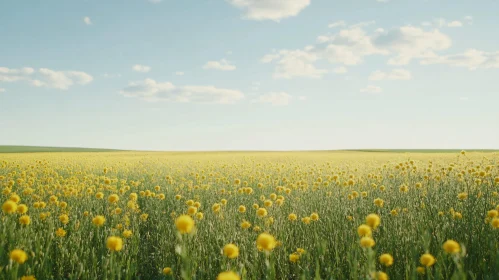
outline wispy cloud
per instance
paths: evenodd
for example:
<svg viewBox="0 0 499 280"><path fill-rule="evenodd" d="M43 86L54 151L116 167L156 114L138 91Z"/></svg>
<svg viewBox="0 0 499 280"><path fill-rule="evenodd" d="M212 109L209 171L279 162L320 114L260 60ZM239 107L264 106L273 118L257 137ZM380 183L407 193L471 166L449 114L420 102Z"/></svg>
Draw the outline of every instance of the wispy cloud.
<svg viewBox="0 0 499 280"><path fill-rule="evenodd" d="M223 59L219 61L209 61L202 67L205 69L211 69L225 71L231 71L236 70L236 66L232 64L228 61L225 59Z"/></svg>
<svg viewBox="0 0 499 280"><path fill-rule="evenodd" d="M86 25L92 25L92 21L91 21L90 17L86 16L88 17L84 17L83 20Z"/></svg>
<svg viewBox="0 0 499 280"><path fill-rule="evenodd" d="M195 86L191 85L183 86L176 86L170 82L157 82L152 79L144 79L146 80L135 82L130 82L127 87L120 91L121 94L127 97L133 97L152 102L164 101L177 102L211 103L220 104L232 104L244 98L244 94L239 90L219 88L214 86Z"/></svg>
<svg viewBox="0 0 499 280"><path fill-rule="evenodd" d="M132 68L134 71L139 72L145 73L150 72L151 68L150 66L142 65L136 64L138 65L134 65Z"/></svg>

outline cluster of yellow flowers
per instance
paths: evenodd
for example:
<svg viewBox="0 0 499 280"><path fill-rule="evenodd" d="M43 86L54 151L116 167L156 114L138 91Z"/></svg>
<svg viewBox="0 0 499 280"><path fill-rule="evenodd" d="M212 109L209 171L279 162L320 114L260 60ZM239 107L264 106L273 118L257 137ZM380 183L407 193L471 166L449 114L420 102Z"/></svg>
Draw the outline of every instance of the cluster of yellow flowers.
<svg viewBox="0 0 499 280"><path fill-rule="evenodd" d="M5 155L0 162L0 187L2 195L2 212L0 218L0 244L5 248L11 263L0 263L0 279L20 278L12 275L25 275L20 279L51 278L97 278L101 275L115 275L110 277L132 278L139 274L146 278L171 277L223 279L285 279L291 276L306 279L319 275L323 278L402 279L425 275L432 279L460 278L468 270L478 278L485 278L495 273L490 266L477 264L499 261L494 250L499 244L495 237L499 228L499 158L498 154L458 153L443 154L339 153L192 153L128 153L46 154Z"/></svg>

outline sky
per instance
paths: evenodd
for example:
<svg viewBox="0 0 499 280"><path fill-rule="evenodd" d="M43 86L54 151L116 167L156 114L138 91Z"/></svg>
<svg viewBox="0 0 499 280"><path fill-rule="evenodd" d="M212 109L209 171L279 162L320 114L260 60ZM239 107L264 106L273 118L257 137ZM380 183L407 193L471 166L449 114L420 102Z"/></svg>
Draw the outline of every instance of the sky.
<svg viewBox="0 0 499 280"><path fill-rule="evenodd" d="M1 0L0 5L0 145L23 145L108 148L142 150L314 150L359 149L499 148L499 17L499 1L443 0L81 0L20 1Z"/></svg>

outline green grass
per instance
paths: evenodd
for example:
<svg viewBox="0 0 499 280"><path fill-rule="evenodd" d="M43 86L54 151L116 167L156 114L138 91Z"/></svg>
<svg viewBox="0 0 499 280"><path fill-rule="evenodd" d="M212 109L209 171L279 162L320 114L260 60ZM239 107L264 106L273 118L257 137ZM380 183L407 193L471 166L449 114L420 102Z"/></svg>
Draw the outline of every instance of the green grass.
<svg viewBox="0 0 499 280"><path fill-rule="evenodd" d="M359 150L347 150L345 151L367 152L381 152L402 153L458 153L463 150L459 149L361 149ZM499 150L489 149L463 149L467 152L499 152Z"/></svg>
<svg viewBox="0 0 499 280"><path fill-rule="evenodd" d="M27 153L50 152L108 152L119 151L121 150L107 149L87 148L65 147L51 147L29 146L16 146L0 145L0 153Z"/></svg>

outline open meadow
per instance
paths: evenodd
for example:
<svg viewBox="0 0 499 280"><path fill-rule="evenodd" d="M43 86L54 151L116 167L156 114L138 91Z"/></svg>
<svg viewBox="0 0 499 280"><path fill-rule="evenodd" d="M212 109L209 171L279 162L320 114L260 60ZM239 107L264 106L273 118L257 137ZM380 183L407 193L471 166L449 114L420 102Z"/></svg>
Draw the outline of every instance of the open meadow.
<svg viewBox="0 0 499 280"><path fill-rule="evenodd" d="M328 279L496 279L499 274L499 154L492 152L441 152L330 152L188 152L16 153L0 154L1 219L0 226L0 279Z"/></svg>

